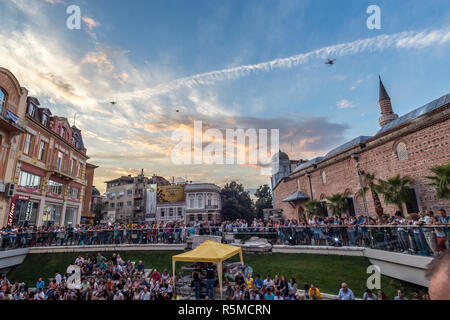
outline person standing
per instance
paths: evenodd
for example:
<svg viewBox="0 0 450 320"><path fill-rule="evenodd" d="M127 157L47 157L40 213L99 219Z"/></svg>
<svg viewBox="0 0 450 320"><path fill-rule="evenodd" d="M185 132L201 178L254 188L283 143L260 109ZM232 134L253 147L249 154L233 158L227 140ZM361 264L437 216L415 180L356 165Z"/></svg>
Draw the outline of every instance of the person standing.
<svg viewBox="0 0 450 320"><path fill-rule="evenodd" d="M212 263L208 263L206 270L206 289L207 295L211 301L214 297L215 272L215 269L213 264Z"/></svg>
<svg viewBox="0 0 450 320"><path fill-rule="evenodd" d="M192 274L194 289L195 296L196 300L198 300L200 299L201 283L201 279L200 272L196 269L195 269Z"/></svg>

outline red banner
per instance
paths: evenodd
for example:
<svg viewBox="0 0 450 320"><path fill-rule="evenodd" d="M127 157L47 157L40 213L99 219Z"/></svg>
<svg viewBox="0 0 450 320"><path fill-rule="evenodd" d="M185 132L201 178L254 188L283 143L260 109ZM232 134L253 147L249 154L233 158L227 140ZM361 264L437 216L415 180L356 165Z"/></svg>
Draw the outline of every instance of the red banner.
<svg viewBox="0 0 450 320"><path fill-rule="evenodd" d="M8 214L7 227L12 227L13 223L13 220L15 212L16 204L17 200L29 201L30 200L30 196L21 195L17 195L17 194L12 197Z"/></svg>

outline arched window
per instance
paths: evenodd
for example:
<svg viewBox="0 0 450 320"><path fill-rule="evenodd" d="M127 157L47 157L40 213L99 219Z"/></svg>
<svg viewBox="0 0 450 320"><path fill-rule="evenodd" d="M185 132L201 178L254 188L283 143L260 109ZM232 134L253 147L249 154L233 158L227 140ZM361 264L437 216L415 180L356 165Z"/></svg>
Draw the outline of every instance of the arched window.
<svg viewBox="0 0 450 320"><path fill-rule="evenodd" d="M6 98L7 96L5 91L1 88L0 89L0 114L2 114L4 105L6 104Z"/></svg>
<svg viewBox="0 0 450 320"><path fill-rule="evenodd" d="M402 142L398 143L396 149L396 153L399 161L400 160L404 160L408 159L408 155L407 151L406 144Z"/></svg>

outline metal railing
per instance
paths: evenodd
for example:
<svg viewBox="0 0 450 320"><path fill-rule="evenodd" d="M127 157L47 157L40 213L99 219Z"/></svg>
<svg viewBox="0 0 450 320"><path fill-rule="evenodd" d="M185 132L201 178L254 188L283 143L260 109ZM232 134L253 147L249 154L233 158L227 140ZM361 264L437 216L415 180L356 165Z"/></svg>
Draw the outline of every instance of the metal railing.
<svg viewBox="0 0 450 320"><path fill-rule="evenodd" d="M221 226L201 227L176 227L170 228L154 227L86 230L70 231L53 231L11 232L0 231L0 250L6 250L31 247L96 245L145 244L184 244L191 235L209 235L222 236L222 240L240 239L244 242L253 236L267 238L269 242L275 245L290 245L329 246L340 247L344 246L361 247L427 256L434 256L450 247L450 227L446 225L424 225L420 226L398 225L361 225L355 226L329 225L311 226L296 226L236 227L228 228Z"/></svg>

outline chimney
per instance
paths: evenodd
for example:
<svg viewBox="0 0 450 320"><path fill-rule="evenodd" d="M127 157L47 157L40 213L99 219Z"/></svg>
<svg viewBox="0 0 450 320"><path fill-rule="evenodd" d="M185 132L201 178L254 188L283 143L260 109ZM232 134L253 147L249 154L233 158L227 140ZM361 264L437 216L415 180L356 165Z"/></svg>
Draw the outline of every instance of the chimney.
<svg viewBox="0 0 450 320"><path fill-rule="evenodd" d="M387 124L397 119L398 115L394 113L392 108L391 101L391 100L383 84L380 75L379 77L379 104L381 111L381 116L379 119L380 126L383 127Z"/></svg>

